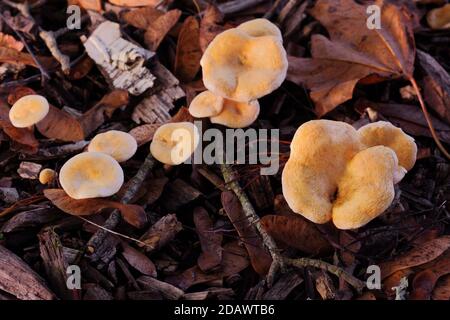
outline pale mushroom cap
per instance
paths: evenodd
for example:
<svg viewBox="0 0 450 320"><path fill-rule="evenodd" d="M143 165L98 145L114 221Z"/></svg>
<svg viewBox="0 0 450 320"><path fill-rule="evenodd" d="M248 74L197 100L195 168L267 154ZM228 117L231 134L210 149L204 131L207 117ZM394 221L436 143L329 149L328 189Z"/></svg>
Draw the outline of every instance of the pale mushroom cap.
<svg viewBox="0 0 450 320"><path fill-rule="evenodd" d="M339 180L345 170L347 163L363 148L356 130L346 123L326 120L313 120L305 123L299 127L292 141L290 157L284 168L282 175L282 184L283 194L291 209L297 213L316 223L325 223L331 220L333 201L336 193Z"/></svg>
<svg viewBox="0 0 450 320"><path fill-rule="evenodd" d="M133 136L125 132L115 130L111 130L106 132L98 134L93 138L88 147L88 152L99 152L104 153L109 155L119 162L123 162L128 160L133 157L137 150L137 142Z"/></svg>
<svg viewBox="0 0 450 320"><path fill-rule="evenodd" d="M124 175L122 169L117 161L107 154L96 152L86 152L77 155L68 160L63 166L60 171L60 182L62 187L69 196L75 199L83 199L101 197L108 197L118 192L124 181Z"/></svg>
<svg viewBox="0 0 450 320"><path fill-rule="evenodd" d="M241 24L236 28L239 30L244 32L248 35L254 37L269 36L273 36L277 37L282 42L282 35L280 29L274 24L268 20L263 18L254 19Z"/></svg>
<svg viewBox="0 0 450 320"><path fill-rule="evenodd" d="M226 31L216 36L205 51L201 61L203 73L203 80L205 87L215 94L233 100L245 102L255 100L270 93L279 87L285 79L288 65L286 52L279 37L271 35L259 36L251 36L237 27ZM244 29L254 29L251 23L249 28L244 26ZM266 32L264 28L262 33ZM255 34L256 30L251 32Z"/></svg>
<svg viewBox="0 0 450 320"><path fill-rule="evenodd" d="M212 123L221 124L230 128L243 128L247 127L253 123L257 118L259 114L260 110L260 106L258 101L256 100L249 102L237 102L229 99L225 99L223 109L221 113L216 116L211 117L210 119Z"/></svg>
<svg viewBox="0 0 450 320"><path fill-rule="evenodd" d="M340 181L337 198L333 206L332 219L337 228L342 229L353 229L361 227L380 215L390 206L394 198L395 193L394 186L394 176L399 168L396 154L390 148L382 146L376 146L364 150L358 153L349 163L345 172Z"/></svg>
<svg viewBox="0 0 450 320"><path fill-rule="evenodd" d="M193 153L199 144L200 136L198 129L192 122L178 122L176 123L170 123L164 124L156 130L152 141L150 147L151 154L159 161L165 164L172 165L178 165L186 161Z"/></svg>
<svg viewBox="0 0 450 320"><path fill-rule="evenodd" d="M39 180L41 184L48 184L52 183L55 179L56 177L56 173L54 170L47 168L41 171L39 175Z"/></svg>
<svg viewBox="0 0 450 320"><path fill-rule="evenodd" d="M402 129L396 127L389 122L379 121L361 127L358 131L361 137L361 141L368 147L382 145L390 148L397 154L399 165L403 167L408 171L412 169L416 161L417 155L417 146L412 137L404 133Z"/></svg>
<svg viewBox="0 0 450 320"><path fill-rule="evenodd" d="M199 118L209 117L218 115L223 109L224 100L222 97L218 96L207 90L197 95L192 101L189 107L189 113L193 116Z"/></svg>
<svg viewBox="0 0 450 320"><path fill-rule="evenodd" d="M22 128L29 127L37 123L46 117L49 111L49 104L46 98L42 96L38 95L28 95L23 97L16 101L10 110L9 114L9 118L13 126L18 128Z"/></svg>

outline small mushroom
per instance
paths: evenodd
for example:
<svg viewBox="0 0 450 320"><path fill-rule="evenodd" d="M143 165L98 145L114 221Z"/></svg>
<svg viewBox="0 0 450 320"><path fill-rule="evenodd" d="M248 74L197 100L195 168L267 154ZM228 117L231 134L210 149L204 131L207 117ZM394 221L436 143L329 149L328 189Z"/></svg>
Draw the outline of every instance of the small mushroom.
<svg viewBox="0 0 450 320"><path fill-rule="evenodd" d="M217 96L208 90L199 94L191 103L189 107L189 111L191 115L198 118L209 117L212 123L222 124L223 125L232 128L243 128L248 126L256 120L260 111L260 107L258 101L256 100L248 102L239 102Z"/></svg>
<svg viewBox="0 0 450 320"><path fill-rule="evenodd" d="M16 101L12 107L9 112L9 118L13 126L19 128L24 128L32 126L40 121L45 118L49 111L49 104L46 98L42 96L38 95L28 95L23 97Z"/></svg>
<svg viewBox="0 0 450 320"><path fill-rule="evenodd" d="M62 187L69 196L75 199L83 199L101 197L108 197L118 192L124 181L124 175L122 169L117 161L107 154L96 152L86 152L77 155L68 160L63 166L60 171L60 182Z"/></svg>
<svg viewBox="0 0 450 320"><path fill-rule="evenodd" d="M88 152L99 152L104 153L109 155L119 162L123 162L129 160L136 153L137 149L137 142L133 136L125 132L115 130L111 130L106 132L98 134L93 138L88 147Z"/></svg>
<svg viewBox="0 0 450 320"><path fill-rule="evenodd" d="M39 180L41 184L52 184L56 177L56 173L54 170L47 168L45 169L43 169L39 174Z"/></svg>
<svg viewBox="0 0 450 320"><path fill-rule="evenodd" d="M150 146L150 151L154 158L165 164L172 165L178 165L186 161L193 153L197 147L200 141L200 135L197 127L192 122L177 122L175 123L170 123L164 124L157 129Z"/></svg>
<svg viewBox="0 0 450 320"><path fill-rule="evenodd" d="M349 163L345 172L339 182L337 196L334 202L332 212L332 220L336 227L340 229L356 229L366 224L383 213L391 204L395 195L394 185L397 181L401 180L406 172L404 169L398 166L398 160L395 153L392 149L382 146L376 146L364 150L358 153Z"/></svg>
<svg viewBox="0 0 450 320"><path fill-rule="evenodd" d="M218 96L237 101L244 102L255 100L270 93L281 85L286 76L288 64L286 52L283 46L280 33L274 30L278 28L267 20L259 19L255 21L250 21L236 28L229 29L216 36L206 49L200 63L203 71L203 80L205 87Z"/></svg>
<svg viewBox="0 0 450 320"><path fill-rule="evenodd" d="M389 122L383 121L378 121L361 127L358 131L361 137L361 141L368 147L382 145L391 148L397 155L400 166L404 167L408 171L412 169L416 161L417 155L417 146L412 137L404 133L402 129L396 127Z"/></svg>

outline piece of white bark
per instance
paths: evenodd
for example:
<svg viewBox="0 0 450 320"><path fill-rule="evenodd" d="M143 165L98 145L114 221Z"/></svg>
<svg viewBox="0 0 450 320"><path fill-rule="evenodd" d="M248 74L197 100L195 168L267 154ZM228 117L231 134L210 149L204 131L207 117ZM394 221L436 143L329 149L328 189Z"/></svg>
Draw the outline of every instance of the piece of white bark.
<svg viewBox="0 0 450 320"><path fill-rule="evenodd" d="M108 77L113 86L118 89L124 89L133 95L139 95L148 89L154 86L155 76L143 64L156 53L144 49L122 38L120 31L120 25L110 21L105 21L98 26L88 39L84 41L84 45L88 54L96 63Z"/></svg>

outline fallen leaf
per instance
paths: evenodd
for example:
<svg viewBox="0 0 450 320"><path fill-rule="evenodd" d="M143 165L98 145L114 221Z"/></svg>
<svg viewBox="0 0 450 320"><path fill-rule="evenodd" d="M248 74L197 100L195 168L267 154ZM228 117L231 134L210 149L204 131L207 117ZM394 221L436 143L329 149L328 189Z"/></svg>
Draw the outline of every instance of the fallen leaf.
<svg viewBox="0 0 450 320"><path fill-rule="evenodd" d="M176 52L174 71L176 76L183 82L189 82L193 80L197 74L200 68L200 60L202 56L202 52L199 41L200 31L199 23L195 17L191 16L184 21L179 34Z"/></svg>
<svg viewBox="0 0 450 320"><path fill-rule="evenodd" d="M439 238L434 239L414 248L403 255L391 261L385 262L380 264L381 274L381 278L384 279L392 274L397 271L404 269L421 265L433 260L440 256L444 252L450 247L450 236L444 236Z"/></svg>
<svg viewBox="0 0 450 320"><path fill-rule="evenodd" d="M13 49L20 52L21 51L23 50L24 46L25 45L21 42L16 40L13 36L5 34L4 33L0 32L0 47L5 47Z"/></svg>
<svg viewBox="0 0 450 320"><path fill-rule="evenodd" d="M37 65L30 54L22 52L17 51L16 49L5 47L0 47L0 63L22 64L35 67L37 68ZM46 69L52 69L57 66L57 62L52 58L46 57L42 57L38 56L37 58L40 63L44 65Z"/></svg>
<svg viewBox="0 0 450 320"><path fill-rule="evenodd" d="M212 281L236 274L247 268L249 264L245 248L240 247L237 241L233 241L224 245L223 257L221 266L222 266L221 270L213 273L204 273L197 265L184 271L184 272L179 275L173 276L167 279L168 282L184 290L185 290L195 285Z"/></svg>
<svg viewBox="0 0 450 320"><path fill-rule="evenodd" d="M332 249L330 245L313 223L308 222L307 220L299 216L287 216L267 215L261 218L261 223L265 229L274 239L294 248L295 248L310 254L316 254L328 252Z"/></svg>
<svg viewBox="0 0 450 320"><path fill-rule="evenodd" d="M100 0L69 0L68 3L68 5L77 5L86 10L102 11L102 1Z"/></svg>
<svg viewBox="0 0 450 320"><path fill-rule="evenodd" d="M156 5L160 4L161 0L107 0L111 3L118 6L130 7L149 6L158 6Z"/></svg>
<svg viewBox="0 0 450 320"><path fill-rule="evenodd" d="M164 14L164 12L155 8L151 6L148 6L136 9L125 12L122 17L127 23L137 28L145 30L156 20Z"/></svg>
<svg viewBox="0 0 450 320"><path fill-rule="evenodd" d="M200 46L203 52L205 51L207 47L210 43L217 35L226 29L220 24L223 22L224 16L220 10L216 6L209 4L205 11L200 23L200 33L199 40Z"/></svg>
<svg viewBox="0 0 450 320"><path fill-rule="evenodd" d="M144 39L148 49L155 52L166 35L178 21L181 15L181 11L177 9L169 11L157 19L149 26L144 35Z"/></svg>
<svg viewBox="0 0 450 320"><path fill-rule="evenodd" d="M124 204L111 200L100 198L85 199L77 200L70 197L61 189L46 189L44 192L45 197L51 201L57 208L69 214L77 216L82 216L93 215L106 208L114 208L120 211L124 219L130 224L138 228L140 228L144 226L146 222L146 214L143 208L137 205Z"/></svg>
<svg viewBox="0 0 450 320"><path fill-rule="evenodd" d="M125 90L114 90L106 95L93 107L84 113L80 119L80 122L86 137L90 135L94 131L103 124L105 120L111 117L115 110L128 104L129 98L128 92Z"/></svg>
<svg viewBox="0 0 450 320"><path fill-rule="evenodd" d="M411 78L414 66L415 48L411 21L402 10L387 1L379 0L374 3L380 7L382 29L370 29L366 27L367 19L366 6L358 4L352 0L319 0L310 12L328 31L330 35L330 39L320 35L313 35L311 39L312 52L312 58L303 58L289 57L289 67L287 79L298 84L304 84L311 91L310 95L316 106L315 112L321 116L332 110L338 105L352 98L354 88L358 81L374 74L383 78L400 77Z"/></svg>
<svg viewBox="0 0 450 320"><path fill-rule="evenodd" d="M94 67L95 63L88 55L85 55L84 57L73 66L71 67L70 72L67 77L71 80L79 80L87 76L92 69Z"/></svg>
<svg viewBox="0 0 450 320"><path fill-rule="evenodd" d="M246 216L238 199L233 192L227 191L222 193L221 198L222 205L228 217L238 233L241 240L247 250L252 265L255 271L261 276L265 276L269 270L272 263L272 259L269 253L265 247L260 236L257 231L255 226L251 224Z"/></svg>
<svg viewBox="0 0 450 320"><path fill-rule="evenodd" d="M33 131L28 128L17 128L13 126L9 119L9 108L5 102L0 99L0 127L4 132L8 136L14 141L18 143L22 152L31 154L35 154L38 150L39 142L35 137Z"/></svg>
<svg viewBox="0 0 450 320"><path fill-rule="evenodd" d="M145 244L145 249L148 252L152 252L160 249L168 243L173 240L176 235L182 230L182 225L177 219L176 214L168 214L160 219L154 224L143 234L139 240ZM137 244L142 248L144 244Z"/></svg>
<svg viewBox="0 0 450 320"><path fill-rule="evenodd" d="M342 230L339 234L339 243L343 249L341 251L341 258L344 264L349 267L353 266L355 262L355 254L358 253L361 248L361 242L359 241L349 233Z"/></svg>
<svg viewBox="0 0 450 320"><path fill-rule="evenodd" d="M132 247L126 243L122 241L122 247L123 249L122 254L127 262L135 269L142 273L142 274L147 275L153 277L157 277L157 272L156 268L154 264L146 255Z"/></svg>
<svg viewBox="0 0 450 320"><path fill-rule="evenodd" d="M36 92L32 89L28 87L20 86L19 86L12 89L11 92L9 92L7 100L9 105L14 105L15 102L21 98L25 96L30 95L36 94Z"/></svg>
<svg viewBox="0 0 450 320"><path fill-rule="evenodd" d="M450 300L450 275L447 275L438 281L433 291L432 295L432 299L435 300Z"/></svg>
<svg viewBox="0 0 450 320"><path fill-rule="evenodd" d="M220 266L222 259L222 249L221 245L223 237L221 232L215 232L213 222L209 216L208 212L203 207L198 207L194 209L193 218L197 233L201 244L202 252L198 258L197 263L200 269L205 272L208 272L215 269Z"/></svg>
<svg viewBox="0 0 450 320"><path fill-rule="evenodd" d="M19 168L17 172L21 178L25 179L29 179L33 180L38 179L40 171L41 171L42 167L42 165L36 163L25 161L24 161L20 163Z"/></svg>
<svg viewBox="0 0 450 320"><path fill-rule="evenodd" d="M409 300L430 300L432 292L438 279L435 273L427 269L417 274L414 278L411 285L412 289L410 294L408 297Z"/></svg>

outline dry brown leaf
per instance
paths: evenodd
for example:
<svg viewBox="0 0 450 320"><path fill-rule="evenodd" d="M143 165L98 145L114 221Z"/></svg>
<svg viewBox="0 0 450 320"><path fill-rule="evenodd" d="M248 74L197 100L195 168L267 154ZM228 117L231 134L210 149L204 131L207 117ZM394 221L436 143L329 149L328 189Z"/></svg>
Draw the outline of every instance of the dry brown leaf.
<svg viewBox="0 0 450 320"><path fill-rule="evenodd" d="M39 142L35 137L33 131L28 128L17 128L12 125L9 119L9 108L6 103L2 100L0 100L0 127L4 132L7 135L14 141L18 143L21 151L25 153L33 154L38 151Z"/></svg>
<svg viewBox="0 0 450 320"><path fill-rule="evenodd" d="M128 104L129 98L128 92L125 90L114 90L106 95L93 107L84 113L80 119L80 122L86 137L90 135L94 131L103 124L105 120L111 117L115 110Z"/></svg>
<svg viewBox="0 0 450 320"><path fill-rule="evenodd" d="M19 86L14 88L13 88L9 94L8 95L8 99L7 97L8 104L13 105L16 101L25 96L30 95L36 94L34 90L28 87L23 86Z"/></svg>
<svg viewBox="0 0 450 320"><path fill-rule="evenodd" d="M310 254L316 254L328 252L332 249L330 245L313 223L308 222L307 220L299 216L287 216L267 215L261 218L261 223L267 232L276 240L295 248Z"/></svg>
<svg viewBox="0 0 450 320"><path fill-rule="evenodd" d="M433 291L432 295L432 299L435 300L450 300L450 275L447 275L439 280L436 285Z"/></svg>
<svg viewBox="0 0 450 320"><path fill-rule="evenodd" d="M157 272L156 267L154 264L146 255L132 247L123 241L122 242L122 247L123 249L122 254L126 260L132 267L140 272L145 275L153 277L157 277Z"/></svg>
<svg viewBox="0 0 450 320"><path fill-rule="evenodd" d="M137 205L124 204L111 200L101 198L85 199L77 200L70 197L61 189L46 189L44 192L45 197L51 201L56 207L65 212L72 215L81 216L93 215L106 208L114 208L119 210L126 221L130 224L138 228L143 227L147 221L146 214L143 208Z"/></svg>
<svg viewBox="0 0 450 320"><path fill-rule="evenodd" d="M434 239L414 248L408 252L392 261L385 262L380 264L381 274L381 278L384 279L392 274L397 271L404 269L421 265L433 260L440 256L444 252L450 247L450 236L444 236L439 238Z"/></svg>
<svg viewBox="0 0 450 320"><path fill-rule="evenodd" d="M30 54L22 52L17 51L16 49L5 47L0 46L0 63L22 64L35 67L37 68L37 65ZM52 69L57 66L57 62L53 58L43 57L37 57L40 63L42 63L46 69Z"/></svg>
<svg viewBox="0 0 450 320"><path fill-rule="evenodd" d="M77 5L86 10L102 11L102 1L100 0L69 0L68 3L68 5Z"/></svg>
<svg viewBox="0 0 450 320"><path fill-rule="evenodd" d="M95 63L88 55L85 55L84 57L73 66L71 67L70 72L67 77L72 80L79 80L87 76L92 69L94 67Z"/></svg>
<svg viewBox="0 0 450 320"><path fill-rule="evenodd" d="M197 74L200 68L200 60L202 56L202 51L200 47L199 39L200 33L199 24L196 18L191 16L184 21L179 34L177 46L174 70L176 76L184 83L192 81Z"/></svg>
<svg viewBox="0 0 450 320"><path fill-rule="evenodd" d="M161 0L107 0L111 3L118 6L131 7L148 6L152 6L154 7L160 4Z"/></svg>
<svg viewBox="0 0 450 320"><path fill-rule="evenodd" d="M0 32L0 47L5 47L13 49L20 52L21 51L23 50L24 46L25 45L21 42L16 40L13 36L5 34L4 33Z"/></svg>
<svg viewBox="0 0 450 320"><path fill-rule="evenodd" d="M321 116L332 110L338 105L352 98L354 88L358 81L374 74L383 78L400 77L411 78L414 67L415 47L411 19L401 10L393 4L383 0L378 0L374 3L380 7L382 29L370 29L366 27L367 19L366 6L357 4L354 0L319 0L310 12L329 31L330 39L320 35L313 35L311 39L312 53L313 59L290 57L288 75L287 79L299 84L303 84L311 90L310 96L315 103L317 115Z"/></svg>
<svg viewBox="0 0 450 320"><path fill-rule="evenodd" d="M200 35L199 40L202 51L204 52L209 44L217 35L225 30L225 26L219 25L223 22L224 16L220 10L216 6L212 5L208 5L207 9L205 11L200 23Z"/></svg>
<svg viewBox="0 0 450 320"><path fill-rule="evenodd" d="M230 191L222 192L221 199L222 205L230 220L234 226L246 248L250 258L251 263L255 271L261 276L265 276L269 270L272 263L272 259L269 253L266 249L259 234L258 233L255 226L250 223L243 210L240 202L234 193Z"/></svg>
<svg viewBox="0 0 450 320"><path fill-rule="evenodd" d="M169 11L160 17L155 20L148 28L145 33L144 38L146 44L149 50L156 51L162 41L167 34L177 22L181 15L181 11L177 9Z"/></svg>
<svg viewBox="0 0 450 320"><path fill-rule="evenodd" d="M198 266L202 271L207 272L215 269L220 266L222 259L222 249L221 245L223 237L221 232L214 231L214 227L213 222L209 216L208 212L203 207L198 207L194 209L193 218L197 233L201 244L202 252L197 261Z"/></svg>
<svg viewBox="0 0 450 320"><path fill-rule="evenodd" d="M164 12L155 8L150 6L140 8L136 9L125 12L122 17L127 23L137 28L145 30L156 20L164 14Z"/></svg>

